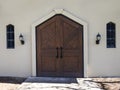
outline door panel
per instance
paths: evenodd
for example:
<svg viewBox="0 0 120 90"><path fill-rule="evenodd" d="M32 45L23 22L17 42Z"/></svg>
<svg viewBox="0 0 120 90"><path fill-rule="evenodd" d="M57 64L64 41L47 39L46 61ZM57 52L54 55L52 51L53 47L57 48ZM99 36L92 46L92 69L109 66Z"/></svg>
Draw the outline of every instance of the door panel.
<svg viewBox="0 0 120 90"><path fill-rule="evenodd" d="M78 71L79 63L79 58L75 57L77 56L73 57L75 56L72 56L68 57L64 57L63 62L62 66L63 64L63 72L73 72L74 70L74 73Z"/></svg>
<svg viewBox="0 0 120 90"><path fill-rule="evenodd" d="M37 76L61 76L78 77L83 77L83 35L83 26L62 15L56 15L50 19L42 24L37 26L36 29L37 50ZM59 55L58 56L58 57L55 56Z"/></svg>
<svg viewBox="0 0 120 90"><path fill-rule="evenodd" d="M72 48L76 49L74 48L81 48L79 47L80 43L79 36L80 31L75 28L69 26L67 27L66 28L67 24L64 24L66 25L62 27L64 27L63 32L62 36L63 34L63 42L64 48L74 49ZM69 28L68 29L68 27L69 27Z"/></svg>
<svg viewBox="0 0 120 90"><path fill-rule="evenodd" d="M57 65L58 67L56 57L56 50L57 44L59 40L57 40L58 34L57 36L56 22L56 18L51 18L53 19L49 20L43 24L36 27L37 48L37 76L46 75L51 75L49 76L56 75L57 69Z"/></svg>
<svg viewBox="0 0 120 90"><path fill-rule="evenodd" d="M56 59L52 57L42 57L41 59L42 67L41 65L42 69L42 72L56 72Z"/></svg>
<svg viewBox="0 0 120 90"><path fill-rule="evenodd" d="M53 23L48 26L50 27L46 27L42 29L41 28L40 34L41 32L41 40L42 38L41 43L41 47L42 49L46 49L55 48L56 46L56 41L57 41L55 37L56 37L56 35L55 24Z"/></svg>
<svg viewBox="0 0 120 90"><path fill-rule="evenodd" d="M82 26L74 22L73 22L67 18L61 17L61 19L60 19L63 24L62 23L62 28L61 32L62 32L61 36L62 40L61 39L62 43L61 41L62 45L60 46L63 47L63 58L61 59L62 63L62 65L61 65L63 70L62 70L64 74L64 76L82 76L83 74L83 60L82 56L83 57L82 53L83 49L82 43L83 37L82 39L83 35L82 37L83 33L82 35L83 29L82 31Z"/></svg>

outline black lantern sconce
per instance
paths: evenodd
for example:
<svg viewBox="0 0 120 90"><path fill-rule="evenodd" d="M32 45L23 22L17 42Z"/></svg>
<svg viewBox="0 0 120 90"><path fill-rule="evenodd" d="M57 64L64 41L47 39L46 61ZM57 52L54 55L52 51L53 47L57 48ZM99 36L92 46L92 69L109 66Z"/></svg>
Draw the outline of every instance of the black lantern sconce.
<svg viewBox="0 0 120 90"><path fill-rule="evenodd" d="M20 34L19 39L22 45L26 44L25 43L24 38L22 34Z"/></svg>
<svg viewBox="0 0 120 90"><path fill-rule="evenodd" d="M96 44L99 44L101 39L101 35L98 33L96 36Z"/></svg>

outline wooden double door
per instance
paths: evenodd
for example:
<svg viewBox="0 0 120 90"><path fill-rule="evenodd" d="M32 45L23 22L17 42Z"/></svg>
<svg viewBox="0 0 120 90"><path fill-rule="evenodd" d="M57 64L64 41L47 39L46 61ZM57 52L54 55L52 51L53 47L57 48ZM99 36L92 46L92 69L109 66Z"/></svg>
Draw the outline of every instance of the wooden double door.
<svg viewBox="0 0 120 90"><path fill-rule="evenodd" d="M66 17L62 15L56 15L51 18L43 23L37 26L36 27L36 53L37 59L36 57L37 63L36 62L37 67L36 68L37 72L37 76L47 76L64 77L83 77L83 26Z"/></svg>

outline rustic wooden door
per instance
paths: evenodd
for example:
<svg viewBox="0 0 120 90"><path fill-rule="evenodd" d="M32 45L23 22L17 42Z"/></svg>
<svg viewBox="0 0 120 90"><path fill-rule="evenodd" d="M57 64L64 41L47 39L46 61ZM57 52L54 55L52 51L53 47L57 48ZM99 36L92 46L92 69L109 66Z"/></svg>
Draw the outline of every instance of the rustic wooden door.
<svg viewBox="0 0 120 90"><path fill-rule="evenodd" d="M36 27L36 42L37 50L36 48L37 58L37 76L50 76L75 77L83 77L83 26L62 15L55 15L55 16L45 22L41 24Z"/></svg>

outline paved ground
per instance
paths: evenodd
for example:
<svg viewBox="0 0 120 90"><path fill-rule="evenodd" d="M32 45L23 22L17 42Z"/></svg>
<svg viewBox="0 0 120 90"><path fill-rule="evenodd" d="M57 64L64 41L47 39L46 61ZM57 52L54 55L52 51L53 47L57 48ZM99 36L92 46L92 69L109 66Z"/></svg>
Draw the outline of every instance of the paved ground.
<svg viewBox="0 0 120 90"><path fill-rule="evenodd" d="M0 90L17 90L17 89L26 78L12 77L0 77Z"/></svg>
<svg viewBox="0 0 120 90"><path fill-rule="evenodd" d="M81 79L83 78L58 78L42 77L30 77L17 89L20 90L103 90L101 85L97 83L91 81L91 79L87 78Z"/></svg>

